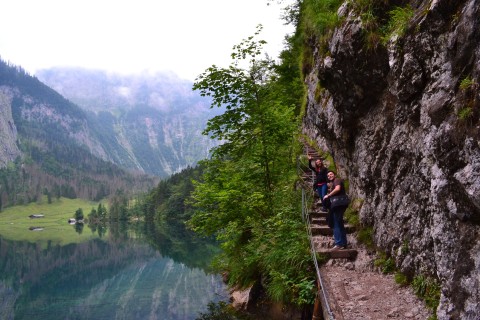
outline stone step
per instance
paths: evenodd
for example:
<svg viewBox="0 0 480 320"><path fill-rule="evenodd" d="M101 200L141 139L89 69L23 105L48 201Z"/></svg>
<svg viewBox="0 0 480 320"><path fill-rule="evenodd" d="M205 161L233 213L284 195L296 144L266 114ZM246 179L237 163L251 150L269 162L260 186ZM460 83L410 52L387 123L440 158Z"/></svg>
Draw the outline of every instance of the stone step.
<svg viewBox="0 0 480 320"><path fill-rule="evenodd" d="M313 205L312 207L312 211L326 212L328 210L324 210L321 203L318 201L319 203Z"/></svg>
<svg viewBox="0 0 480 320"><path fill-rule="evenodd" d="M314 148L307 146L306 145L304 149L308 155L317 155L318 157L318 153Z"/></svg>
<svg viewBox="0 0 480 320"><path fill-rule="evenodd" d="M327 212L315 211L311 211L310 213L309 211L309 215L312 219L315 218L326 218L328 214Z"/></svg>
<svg viewBox="0 0 480 320"><path fill-rule="evenodd" d="M343 258L352 259L356 258L357 250L349 246L347 249L335 250L331 250L334 245L334 240L332 236L317 235L317 236L312 237L314 247L316 252L323 254L327 256L327 258L337 259ZM336 252L340 250L342 252Z"/></svg>
<svg viewBox="0 0 480 320"><path fill-rule="evenodd" d="M334 239L333 235L323 235L319 234L317 235L312 235L312 237L311 238L316 248L328 248L333 246L334 244ZM356 238L354 234L347 234L347 240L349 244L353 244L356 243ZM355 245L352 246L355 247Z"/></svg>
<svg viewBox="0 0 480 320"><path fill-rule="evenodd" d="M332 235L333 235L333 229L329 228L328 226L324 225L311 224L310 227L312 235L318 235L318 234L327 236ZM356 230L355 229L352 225L346 224L345 227L347 233L352 233Z"/></svg>
<svg viewBox="0 0 480 320"><path fill-rule="evenodd" d="M332 236L322 236L318 235L313 237L312 236L315 249L315 250L319 250L328 249L332 248L335 243L335 241Z"/></svg>
<svg viewBox="0 0 480 320"><path fill-rule="evenodd" d="M311 223L314 224L323 225L327 225L326 217L312 217L311 219Z"/></svg>
<svg viewBox="0 0 480 320"><path fill-rule="evenodd" d="M318 253L325 255L329 258L334 259L340 259L344 258L349 259L355 259L358 253L358 251L354 249L348 249L350 248L344 249L335 250L323 248L320 248L315 251Z"/></svg>

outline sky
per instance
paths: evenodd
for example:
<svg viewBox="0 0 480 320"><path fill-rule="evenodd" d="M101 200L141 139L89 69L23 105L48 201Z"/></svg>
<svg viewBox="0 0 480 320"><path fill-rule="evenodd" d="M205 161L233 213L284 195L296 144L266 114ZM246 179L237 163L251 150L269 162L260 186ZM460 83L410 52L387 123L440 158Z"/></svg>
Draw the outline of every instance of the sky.
<svg viewBox="0 0 480 320"><path fill-rule="evenodd" d="M172 71L180 77L192 81L207 68L214 64L223 67L230 65L232 47L255 33L257 24L263 24L263 29L259 38L267 41L266 52L273 58L277 58L279 52L284 48L283 39L294 30L292 26L285 26L281 18L282 10L277 1L257 0L0 0L2 11L0 22L0 57L4 60L21 67L34 76L36 70L58 66L69 66L103 70L125 74L162 71Z"/></svg>

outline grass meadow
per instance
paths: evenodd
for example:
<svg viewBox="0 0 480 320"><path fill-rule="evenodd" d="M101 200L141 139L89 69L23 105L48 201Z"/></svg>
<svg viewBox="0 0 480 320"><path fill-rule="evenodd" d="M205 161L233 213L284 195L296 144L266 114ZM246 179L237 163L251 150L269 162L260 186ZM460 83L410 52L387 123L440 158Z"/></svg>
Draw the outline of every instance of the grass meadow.
<svg viewBox="0 0 480 320"><path fill-rule="evenodd" d="M85 218L93 208L98 208L98 203L80 199L70 199L64 198L56 199L50 204L48 204L46 198L40 203L34 203L6 208L0 212L0 237L11 240L18 241L25 241L47 245L49 240L53 244L65 245L71 243L78 243L98 237L85 225L81 233L75 232L75 226L68 223L68 218L73 218L77 209L82 208ZM29 218L33 214L43 214L44 218ZM29 227L36 227L43 228L43 230L35 231L30 230Z"/></svg>

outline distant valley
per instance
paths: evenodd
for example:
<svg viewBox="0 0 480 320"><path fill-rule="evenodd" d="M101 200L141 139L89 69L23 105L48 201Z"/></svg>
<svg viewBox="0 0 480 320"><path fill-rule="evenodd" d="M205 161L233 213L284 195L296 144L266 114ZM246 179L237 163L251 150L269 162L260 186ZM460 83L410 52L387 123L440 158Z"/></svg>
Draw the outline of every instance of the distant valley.
<svg viewBox="0 0 480 320"><path fill-rule="evenodd" d="M159 180L190 166L207 157L215 142L202 134L208 120L223 110L209 108L209 101L191 90L192 83L168 74L145 74L133 76L114 75L99 71L76 69L53 69L40 71L37 77L26 73L21 67L10 64L0 59L0 188L0 211L7 206L41 201L45 195L49 200L61 197L99 200L119 192L130 195L150 190Z"/></svg>
<svg viewBox="0 0 480 320"><path fill-rule="evenodd" d="M207 157L210 149L216 144L202 133L208 119L219 113L219 110L210 109L208 100L191 90L193 83L180 79L172 74L157 74L120 75L99 71L74 68L56 68L37 72L37 78L86 111L92 123L97 123L102 150L91 149L97 156L126 168L138 170L161 177L170 175Z"/></svg>

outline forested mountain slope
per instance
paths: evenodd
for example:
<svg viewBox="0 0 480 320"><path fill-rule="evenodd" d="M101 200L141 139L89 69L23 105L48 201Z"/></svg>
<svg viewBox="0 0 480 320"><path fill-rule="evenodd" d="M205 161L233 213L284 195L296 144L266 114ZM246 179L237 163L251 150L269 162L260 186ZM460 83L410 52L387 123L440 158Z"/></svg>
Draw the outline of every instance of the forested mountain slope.
<svg viewBox="0 0 480 320"><path fill-rule="evenodd" d="M358 215L365 232L369 232L376 246L393 260L398 271L421 283L421 290L439 303L436 312L438 319L478 319L480 315L480 159L479 133L480 33L480 2L476 0L439 1L338 1L338 23L328 32L318 35L319 28L310 29L303 64L308 90L308 102L302 130L323 149L331 153L340 176L349 180L350 195L363 203ZM308 12L304 11L301 19L309 20Z"/></svg>
<svg viewBox="0 0 480 320"><path fill-rule="evenodd" d="M156 74L145 73L133 75L124 75L109 73L102 71L73 68L53 68L53 69L37 71L37 75L41 80L78 105L87 110L92 123L98 123L98 131L105 154L105 158L119 165L163 177L170 175L207 157L211 148L218 143L202 134L208 119L219 113L218 109L209 109L209 100L192 91L192 82L183 80L172 74L154 73Z"/></svg>
<svg viewBox="0 0 480 320"><path fill-rule="evenodd" d="M142 174L130 173L99 157L107 158L98 125L90 120L86 112L18 67L0 61L0 104L2 148L0 150L0 183L0 207L14 204L25 203L39 199L42 194L53 196L79 197L91 199L100 199L120 189L135 192L148 189L154 184L154 180Z"/></svg>

